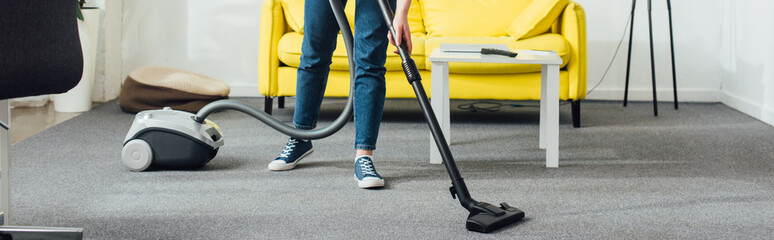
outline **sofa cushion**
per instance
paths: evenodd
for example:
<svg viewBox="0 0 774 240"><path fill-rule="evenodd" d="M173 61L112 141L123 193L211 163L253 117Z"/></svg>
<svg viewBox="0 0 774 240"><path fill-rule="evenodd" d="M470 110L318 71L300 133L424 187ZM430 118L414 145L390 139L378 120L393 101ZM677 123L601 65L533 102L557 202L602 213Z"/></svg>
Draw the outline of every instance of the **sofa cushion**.
<svg viewBox="0 0 774 240"><path fill-rule="evenodd" d="M533 50L555 50L563 61L562 67L568 63L571 55L570 47L565 38L558 34L549 33L530 38L516 41L513 37L442 37L428 38L425 42L425 52L429 55L434 49L439 47L443 43L460 43L483 44L506 44L510 49ZM449 65L449 73L456 73L496 74L513 73L521 73L538 72L542 69L540 65L532 64L514 64L492 63L477 63L451 62ZM431 70L431 63L427 59L425 63L426 69Z"/></svg>
<svg viewBox="0 0 774 240"><path fill-rule="evenodd" d="M298 67L300 63L301 47L304 35L296 32L288 32L279 40L278 47L278 56L281 62L289 66ZM331 68L333 70L348 70L348 63L345 45L340 33L337 39L337 46L333 54ZM421 34L416 33L412 35L412 42L413 46L412 57L415 61L420 69L424 69L425 56L424 58L425 45L425 37ZM393 45L389 45L387 52L387 59L385 65L388 71L402 70L400 56L392 52L396 49Z"/></svg>
<svg viewBox="0 0 774 240"><path fill-rule="evenodd" d="M303 33L304 15L304 0L280 0L285 16L287 22L291 29L296 32ZM408 17L409 26L412 33L425 33L424 25L422 20L423 16L419 5L418 0L413 0L412 4L409 10ZM345 12L351 28L354 29L355 7L356 0L347 1L345 8Z"/></svg>
<svg viewBox="0 0 774 240"><path fill-rule="evenodd" d="M479 36L494 37L507 35L507 29L516 17L529 3L529 1L499 0L480 0L476 1L464 0L421 0L422 10L424 18L424 22L428 37L448 37L471 36Z"/></svg>
<svg viewBox="0 0 774 240"><path fill-rule="evenodd" d="M522 13L517 16L508 29L508 34L517 39L527 38L539 35L548 31L551 26L555 21L569 2L569 0L533 0L525 9Z"/></svg>
<svg viewBox="0 0 774 240"><path fill-rule="evenodd" d="M450 74L449 95L451 99L486 99L509 100L539 100L541 91L540 72L521 74ZM402 71L390 71L385 74L387 98L416 98L411 86L406 80ZM325 97L346 97L349 92L349 74L344 71L333 71L329 74L327 87L325 91ZM277 96L296 96L297 69L289 67L279 67L278 72L278 85ZM559 74L559 98L563 100L571 99L570 90L570 74L565 70L561 70ZM419 70L423 80L423 86L432 99L431 90L432 85L431 73L424 70Z"/></svg>

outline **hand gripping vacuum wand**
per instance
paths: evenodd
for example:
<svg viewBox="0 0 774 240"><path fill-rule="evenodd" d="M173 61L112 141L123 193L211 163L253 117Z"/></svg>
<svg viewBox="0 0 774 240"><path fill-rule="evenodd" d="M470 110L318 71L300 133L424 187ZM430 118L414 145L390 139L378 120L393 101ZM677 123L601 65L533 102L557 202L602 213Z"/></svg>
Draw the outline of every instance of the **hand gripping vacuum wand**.
<svg viewBox="0 0 774 240"><path fill-rule="evenodd" d="M151 110L138 113L124 141L122 160L131 171L143 171L152 165L158 167L185 168L201 167L214 158L219 147L223 145L223 138L218 126L206 119L211 113L222 110L236 110L247 114L263 122L286 135L302 139L318 139L327 137L341 129L352 117L352 83L346 107L338 118L330 125L324 128L313 130L296 129L247 104L231 100L220 100L204 106L196 115L167 108L160 110ZM452 182L450 189L453 198L458 198L462 206L470 212L466 224L467 230L487 233L516 222L525 216L524 212L505 203L501 203L499 207L472 199L464 181L459 172L429 102L421 81L421 76L404 43L398 49L404 72L416 95ZM354 81L353 36L342 6L340 0L330 0L331 7L339 25L348 53L351 81ZM393 12L387 0L378 0L384 19L394 39L397 35L392 26Z"/></svg>

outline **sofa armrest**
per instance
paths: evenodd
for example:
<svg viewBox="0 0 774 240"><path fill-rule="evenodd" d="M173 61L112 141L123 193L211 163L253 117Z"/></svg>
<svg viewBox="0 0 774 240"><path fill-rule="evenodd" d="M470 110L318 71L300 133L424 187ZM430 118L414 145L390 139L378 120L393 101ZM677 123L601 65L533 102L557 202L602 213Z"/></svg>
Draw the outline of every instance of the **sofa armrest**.
<svg viewBox="0 0 774 240"><path fill-rule="evenodd" d="M259 93L264 96L271 97L276 96L277 92L277 88L279 61L277 50L279 40L287 30L283 9L279 0L265 0L262 5L261 9L259 35L258 72L258 77Z"/></svg>
<svg viewBox="0 0 774 240"><path fill-rule="evenodd" d="M570 45L571 55L569 62L565 67L569 74L569 98L576 100L584 99L586 97L587 85L587 57L586 20L585 11L580 4L571 1L564 10L559 20L560 34L563 35Z"/></svg>

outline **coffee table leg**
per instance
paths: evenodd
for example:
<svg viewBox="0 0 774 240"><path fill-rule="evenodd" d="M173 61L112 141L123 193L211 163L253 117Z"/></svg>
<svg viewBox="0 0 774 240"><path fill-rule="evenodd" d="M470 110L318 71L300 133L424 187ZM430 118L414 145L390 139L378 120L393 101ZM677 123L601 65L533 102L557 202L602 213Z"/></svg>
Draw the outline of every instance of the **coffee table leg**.
<svg viewBox="0 0 774 240"><path fill-rule="evenodd" d="M539 131L539 149L546 149L546 143L547 109L547 104L546 102L548 98L547 95L547 83L549 78L548 76L548 72L546 69L546 65L542 65L541 78L540 101Z"/></svg>
<svg viewBox="0 0 774 240"><path fill-rule="evenodd" d="M10 133L10 129L7 129L0 127L0 212L3 212L2 219L3 217L3 225L13 225L10 218L11 214L11 208L10 200L11 202L10 191L10 168L9 151L11 143ZM0 121L6 124L10 125L10 109L9 100L0 100Z"/></svg>
<svg viewBox="0 0 774 240"><path fill-rule="evenodd" d="M431 106L438 121L446 141L450 144L450 111L448 77L449 79L448 66L448 62L432 62L431 85ZM442 164L442 158L431 133L430 138L430 164Z"/></svg>
<svg viewBox="0 0 774 240"><path fill-rule="evenodd" d="M541 98L541 136L541 144L546 148L546 167L553 168L558 168L559 124L559 65L542 65L542 75L541 79L542 83L541 88L541 93L544 94Z"/></svg>

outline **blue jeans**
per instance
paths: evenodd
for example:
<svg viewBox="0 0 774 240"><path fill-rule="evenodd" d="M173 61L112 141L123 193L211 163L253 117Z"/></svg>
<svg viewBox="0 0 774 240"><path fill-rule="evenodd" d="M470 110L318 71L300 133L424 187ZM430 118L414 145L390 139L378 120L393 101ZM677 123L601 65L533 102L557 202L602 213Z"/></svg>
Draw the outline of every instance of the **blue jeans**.
<svg viewBox="0 0 774 240"><path fill-rule="evenodd" d="M385 65L387 47L389 42L387 38L388 27L384 22L378 2L371 0L356 0L354 40L354 59L356 66L356 76L354 84L354 118L356 134L355 139L355 149L374 150L376 143L384 105L385 95ZM302 53L297 73L297 84L295 105L293 122L296 128L303 129L312 129L316 126L330 68L332 54L336 46L337 36L339 29L328 0L306 0L304 11L304 36L302 44ZM395 0L390 0L390 5L395 6ZM346 0L341 3L346 6Z"/></svg>

